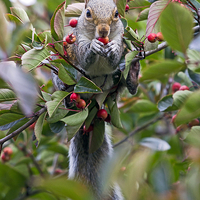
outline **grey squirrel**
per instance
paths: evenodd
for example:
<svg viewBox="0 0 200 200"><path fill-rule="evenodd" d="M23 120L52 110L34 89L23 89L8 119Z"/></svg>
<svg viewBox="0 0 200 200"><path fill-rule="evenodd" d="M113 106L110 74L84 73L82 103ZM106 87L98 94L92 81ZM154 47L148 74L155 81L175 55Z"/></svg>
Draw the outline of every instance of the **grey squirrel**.
<svg viewBox="0 0 200 200"><path fill-rule="evenodd" d="M75 44L68 45L67 50L67 57L74 65L83 70L88 77L98 86L102 88L103 91L112 88L114 84L112 76L119 68L119 64L124 50L123 39L124 28L119 16L115 0L85 0L85 8L82 12L81 16L78 19L78 23L76 27L71 30L76 37L76 41ZM91 186L95 199L112 200L120 200L124 199L121 193L120 188L116 185L110 187L110 193L106 196L102 196L101 188L103 183L100 182L101 172L101 167L105 160L112 156L112 151L113 151L110 138L105 132L105 134L103 143L99 149L93 153L89 153L89 137L87 134L83 134L83 130L79 130L77 134L71 139L69 151L69 178L81 180ZM135 93L137 86L137 80L139 68L138 65L133 64L129 72L126 82L124 81L121 85L121 89L126 85L131 93ZM60 90L72 91L73 88L67 86L58 78L56 74L52 73L54 85ZM96 39L100 37L104 38L108 35L110 42L106 45ZM83 75L79 72L77 79L79 79ZM87 96L82 97L87 99Z"/></svg>

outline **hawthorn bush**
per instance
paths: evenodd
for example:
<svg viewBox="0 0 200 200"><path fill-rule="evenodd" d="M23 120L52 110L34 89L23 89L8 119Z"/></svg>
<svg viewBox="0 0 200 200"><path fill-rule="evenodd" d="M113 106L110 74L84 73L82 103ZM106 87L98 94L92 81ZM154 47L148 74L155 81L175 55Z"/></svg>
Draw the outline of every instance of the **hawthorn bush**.
<svg viewBox="0 0 200 200"><path fill-rule="evenodd" d="M67 179L68 165L68 143L79 129L92 130L90 148L91 153L98 149L103 140L105 127L112 132L114 155L111 161L105 163L102 179L105 183L105 190L110 181L117 180L126 200L141 199L182 199L199 199L200 193L200 128L199 124L200 110L200 37L199 33L200 13L200 0L161 0L155 1L137 0L131 1L119 0L117 5L124 27L124 42L126 46L126 54L120 66L121 71L117 75L115 80L116 86L123 75L126 79L131 63L140 61L139 87L134 97L125 89L119 100L112 100L109 96L109 92L104 92L90 80L84 76L77 82L75 77L78 69L68 61L65 49L66 43L63 39L70 29L69 18L78 17L83 9L84 3L73 4L69 1L40 0L34 5L30 7L23 7L5 0L0 0L0 135L0 148L1 152L0 173L0 199L10 200L37 199L54 200L70 198L76 200L84 200L93 199L87 187L80 183ZM94 99L85 102L84 109L78 108L75 102L69 109L65 108L62 102L70 93L63 91L55 91L51 79L51 70L58 74L61 80L68 85L74 85L74 92L78 94L83 93L90 93L94 94ZM95 116L104 102L108 115L104 122ZM148 36L153 33L159 34L152 43L148 41ZM163 37L164 41L158 41Z"/></svg>

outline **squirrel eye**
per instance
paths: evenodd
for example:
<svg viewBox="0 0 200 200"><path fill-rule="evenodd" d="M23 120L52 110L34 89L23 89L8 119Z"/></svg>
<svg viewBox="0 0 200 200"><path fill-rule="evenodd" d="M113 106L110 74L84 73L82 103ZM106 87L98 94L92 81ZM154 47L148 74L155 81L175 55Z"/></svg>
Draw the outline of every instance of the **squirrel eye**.
<svg viewBox="0 0 200 200"><path fill-rule="evenodd" d="M91 15L89 8L88 10L87 8L86 15L88 18L92 16Z"/></svg>
<svg viewBox="0 0 200 200"><path fill-rule="evenodd" d="M115 18L117 18L119 14L117 10L115 13Z"/></svg>

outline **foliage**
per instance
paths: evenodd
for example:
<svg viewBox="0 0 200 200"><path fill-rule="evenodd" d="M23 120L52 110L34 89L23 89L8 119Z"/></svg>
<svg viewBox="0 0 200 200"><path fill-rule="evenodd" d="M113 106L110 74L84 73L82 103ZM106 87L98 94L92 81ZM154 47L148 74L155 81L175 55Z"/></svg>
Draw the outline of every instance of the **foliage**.
<svg viewBox="0 0 200 200"><path fill-rule="evenodd" d="M86 185L67 179L68 167L68 142L84 124L87 128L93 123L94 128L91 134L90 147L90 153L95 151L102 145L105 129L111 129L108 123L97 118L96 114L103 104L111 117L111 123L113 131L114 154L112 159L105 163L102 178L104 182L105 191L110 182L117 180L126 199L198 199L200 195L200 172L200 128L199 123L191 125L192 120L200 119L199 99L200 75L199 29L200 17L199 12L200 0L159 0L154 2L145 0L139 0L129 1L130 10L125 14L126 0L120 0L117 5L124 27L124 42L126 46L125 68L113 77L116 89L123 75L126 79L132 60L140 62L141 68L139 78L140 83L136 94L132 97L125 88L119 100L110 98L110 92L116 95L116 90L102 92L101 88L96 85L87 77L83 76L80 80L76 82L77 69L67 59L63 41L63 37L70 27L63 28L67 24L65 16L70 17L79 16L84 6L84 3L71 4L71 2L39 0L35 5L27 8L17 7L12 2L0 0L0 130L0 148L1 152L0 173L0 199L44 199L49 200L70 198L76 200L93 199ZM73 86L76 93L93 95L94 98L87 100L85 109L78 109L74 104L68 109L64 107L63 102L71 93L63 91L55 91L51 79L51 70L58 75L61 80L68 85ZM149 43L147 39L148 34L161 31L164 37L164 42ZM179 91L172 91L173 82L178 82L189 87L189 90ZM6 146L10 147L13 151L12 155L7 156L4 150ZM175 120L171 121L176 114Z"/></svg>

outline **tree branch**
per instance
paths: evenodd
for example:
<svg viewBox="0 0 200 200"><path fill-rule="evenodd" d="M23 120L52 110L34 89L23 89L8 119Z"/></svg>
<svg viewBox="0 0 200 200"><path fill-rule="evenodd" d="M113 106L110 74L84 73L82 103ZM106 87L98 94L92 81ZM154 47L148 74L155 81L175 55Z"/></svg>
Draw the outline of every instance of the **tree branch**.
<svg viewBox="0 0 200 200"><path fill-rule="evenodd" d="M36 122L40 115L44 113L47 109L45 106L44 108L43 108L36 113L34 114L36 115L25 124L10 134L1 139L0 140L0 145L2 145L7 141L11 139L19 134L24 130L34 123L35 122Z"/></svg>
<svg viewBox="0 0 200 200"><path fill-rule="evenodd" d="M135 130L130 133L129 134L128 136L123 139L119 142L113 145L113 149L114 148L120 145L126 141L132 136L136 134L138 132L144 129L158 121L162 119L164 115L161 116L155 119L140 127L135 128Z"/></svg>

